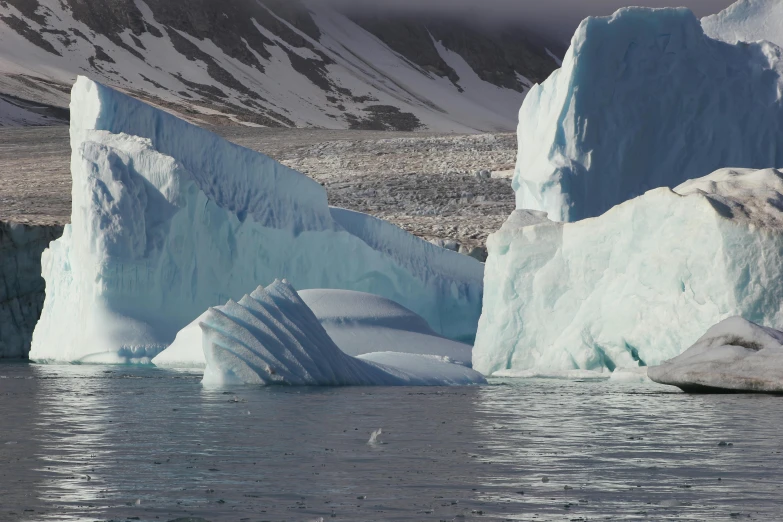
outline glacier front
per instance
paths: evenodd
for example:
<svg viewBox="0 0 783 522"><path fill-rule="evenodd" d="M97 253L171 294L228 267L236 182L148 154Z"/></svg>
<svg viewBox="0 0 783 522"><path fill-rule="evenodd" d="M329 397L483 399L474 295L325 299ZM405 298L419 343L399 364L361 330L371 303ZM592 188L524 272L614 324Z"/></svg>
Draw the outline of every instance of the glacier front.
<svg viewBox="0 0 783 522"><path fill-rule="evenodd" d="M473 367L486 375L503 370L598 370L658 364L678 355L712 325L735 314L762 325L783 325L783 170L724 169L674 188L659 188L617 206L599 217L568 224L549 221L543 212L517 210L488 241L484 305L473 355Z"/></svg>
<svg viewBox="0 0 783 522"><path fill-rule="evenodd" d="M473 338L480 311L483 288L483 265L473 259L436 247L375 218L328 207L325 190L316 182L256 152L232 144L215 135L81 76L73 87L71 107L72 218L63 235L41 257L47 292L42 314L34 332L30 358L37 361L147 362L173 341L177 332L213 305L240 298L247 289L284 277L300 288L336 288L369 292L394 300L425 318L437 332L451 338Z"/></svg>
<svg viewBox="0 0 783 522"><path fill-rule="evenodd" d="M335 345L316 317L290 284L285 281L276 281L266 288L260 287L237 302L230 300L223 306L211 308L200 317L199 324L201 332L199 347L203 349L206 362L203 385L213 387L244 384L269 385L273 384L322 386L369 385L384 385L431 386L485 384L486 380L477 371L431 356L383 352L354 357L346 354Z"/></svg>
<svg viewBox="0 0 783 522"><path fill-rule="evenodd" d="M569 222L601 215L613 206L658 187L671 187L726 167L758 169L783 166L783 50L769 42L733 45L706 36L698 19L687 9L625 8L610 17L585 19L576 31L562 67L528 93L520 110L518 131L519 149L513 185L516 195L516 208L546 211L551 220Z"/></svg>

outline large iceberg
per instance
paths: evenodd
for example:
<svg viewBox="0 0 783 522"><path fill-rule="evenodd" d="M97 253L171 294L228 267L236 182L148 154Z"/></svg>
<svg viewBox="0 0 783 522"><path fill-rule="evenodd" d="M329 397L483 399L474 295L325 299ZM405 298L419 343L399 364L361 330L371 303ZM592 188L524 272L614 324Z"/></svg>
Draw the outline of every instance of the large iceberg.
<svg viewBox="0 0 783 522"><path fill-rule="evenodd" d="M313 313L334 343L345 353L352 356L359 356L377 352L404 353L444 357L457 363L470 366L472 357L472 346L448 339L435 333L424 319L410 310L388 299L372 294L348 290L322 289L311 289L298 292L299 296ZM173 368L203 368L206 364L202 342L202 331L201 326L207 314L203 314L179 332L171 345L151 361L157 366Z"/></svg>
<svg viewBox="0 0 783 522"><path fill-rule="evenodd" d="M232 144L215 135L81 76L72 90L71 115L73 207L71 224L41 257L47 287L43 313L33 335L30 359L93 362L147 361L172 342L177 332L213 305L240 298L246 290L284 276L299 288L333 288L363 291L387 297L419 314L439 333L451 338L472 338L480 312L483 287L483 265L473 259L437 247L370 216L328 208L325 190L317 183L263 155Z"/></svg>
<svg viewBox="0 0 783 522"><path fill-rule="evenodd" d="M484 306L473 354L473 367L487 375L507 369L595 370L658 364L683 352L711 325L736 314L763 325L783 324L783 171L727 169L684 183L673 190L661 187L615 207L599 217L572 223L551 222L541 212L517 210L488 241Z"/></svg>
<svg viewBox="0 0 783 522"><path fill-rule="evenodd" d="M783 46L783 3L779 0L739 0L720 13L703 18L701 22L705 32L708 36L734 44L738 42L752 42L764 40Z"/></svg>
<svg viewBox="0 0 783 522"><path fill-rule="evenodd" d="M410 386L483 384L487 381L474 370L431 356L382 352L359 357L348 356L335 345L316 317L289 283L276 281L267 288L260 287L237 302L230 300L225 305L209 309L200 319L201 341L198 346L203 348L206 364L203 380L205 386L220 386L242 384L268 385L272 384L333 386L346 385L406 385Z"/></svg>
<svg viewBox="0 0 783 522"><path fill-rule="evenodd" d="M766 392L783 393L783 332L755 324L740 317L731 317L710 328L694 345L677 357L648 369L648 376L655 382L677 386L686 391L697 392Z"/></svg>
<svg viewBox="0 0 783 522"><path fill-rule="evenodd" d="M670 187L726 167L760 168L783 167L783 51L772 43L731 44L706 37L698 19L687 9L625 8L606 18L586 18L577 30L561 68L527 94L519 114L519 150L513 185L516 195L516 208L546 211L552 221L572 221L600 215L614 206L656 187Z"/></svg>

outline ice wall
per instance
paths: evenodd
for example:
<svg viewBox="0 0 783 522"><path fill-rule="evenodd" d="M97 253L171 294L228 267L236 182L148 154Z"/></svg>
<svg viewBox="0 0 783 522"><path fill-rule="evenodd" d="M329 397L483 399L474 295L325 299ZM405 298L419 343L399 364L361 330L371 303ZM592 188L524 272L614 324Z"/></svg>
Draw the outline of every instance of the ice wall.
<svg viewBox="0 0 783 522"><path fill-rule="evenodd" d="M513 184L517 208L546 211L553 221L572 221L600 215L613 206L657 187L670 187L726 167L765 168L783 166L783 65L780 48L768 43L732 45L706 37L699 22L688 9L665 9L625 8L607 18L588 18L578 27L561 68L529 92L519 112L519 151Z"/></svg>
<svg viewBox="0 0 783 522"><path fill-rule="evenodd" d="M481 307L483 266L475 260L439 248L387 225L353 226L350 230L332 216L324 189L317 183L263 155L232 144L215 135L80 76L72 91L71 122L73 208L71 225L41 258L48 291L42 315L34 334L30 358L39 360L96 361L148 361L172 341L177 332L211 306L241 297L246 290L284 276L300 288L343 288L374 293L396 301L423 316L438 332L451 337L472 337ZM358 217L344 223L372 222Z"/></svg>
<svg viewBox="0 0 783 522"><path fill-rule="evenodd" d="M754 42L764 40L771 42L779 46L783 46L783 3L779 0L739 0L720 13L703 18L701 22L705 32L708 36L734 44L740 41L747 42Z"/></svg>
<svg viewBox="0 0 783 522"><path fill-rule="evenodd" d="M719 320L736 315L765 326L783 325L783 171L770 169L757 171L725 169L681 185L674 189L660 188L615 207L599 217L572 223L558 223L547 220L543 213L517 210L488 241L484 305L473 355L473 367L487 375L500 370L543 369L547 370L596 369L658 364L681 353Z"/></svg>
<svg viewBox="0 0 783 522"><path fill-rule="evenodd" d="M0 223L0 358L26 358L29 353L33 331L42 309L45 295L45 283L41 273L41 254L48 245L62 234L63 226L32 225L12 223Z"/></svg>
<svg viewBox="0 0 783 522"><path fill-rule="evenodd" d="M437 385L482 384L487 381L476 371L438 358L410 354L390 353L371 354L366 358L347 355L336 346L316 317L289 283L276 281L266 288L260 287L237 302L230 300L224 305L210 309L200 317L201 341L206 363L203 382L207 386L221 386L243 384L270 385L276 384L317 386L376 385L394 386L403 385L414 386Z"/></svg>

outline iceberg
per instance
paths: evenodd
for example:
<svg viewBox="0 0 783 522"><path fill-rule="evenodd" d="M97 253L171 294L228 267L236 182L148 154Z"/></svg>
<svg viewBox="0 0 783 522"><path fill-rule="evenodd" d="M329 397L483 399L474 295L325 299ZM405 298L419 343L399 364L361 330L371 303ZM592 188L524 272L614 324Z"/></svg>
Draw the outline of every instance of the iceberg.
<svg viewBox="0 0 783 522"><path fill-rule="evenodd" d="M300 298L314 314L331 339L345 353L352 356L359 356L377 352L402 353L437 356L467 366L471 365L472 346L445 338L437 334L421 316L388 299L372 294L347 290L321 289L311 289L298 292ZM202 342L201 324L207 314L203 314L179 332L171 345L151 361L155 366L173 368L203 368L206 364Z"/></svg>
<svg viewBox="0 0 783 522"><path fill-rule="evenodd" d="M732 44L739 42L769 41L779 46L783 46L783 3L779 0L739 0L719 13L705 17L700 21L706 34L712 38L722 40Z"/></svg>
<svg viewBox="0 0 783 522"><path fill-rule="evenodd" d="M203 384L210 387L243 384L270 385L274 384L319 386L372 385L401 386L460 385L487 383L480 374L464 366L450 363L439 358L419 355L382 352L357 358L347 355L335 345L316 317L290 284L284 281L276 281L267 288L260 287L237 302L230 299L225 305L211 308L202 316L199 324L206 363Z"/></svg>
<svg viewBox="0 0 783 522"><path fill-rule="evenodd" d="M604 370L655 365L680 354L710 326L736 314L763 325L783 324L783 170L722 169L702 178L689 181L673 189L659 188L615 207L599 217L572 223L550 222L542 212L517 210L488 241L484 304L473 354L473 367L486 375L512 370Z"/></svg>
<svg viewBox="0 0 783 522"><path fill-rule="evenodd" d="M754 392L783 393L783 332L756 324L739 317L731 317L713 326L692 346L680 355L660 365L648 368L648 376L655 382L677 386L687 392Z"/></svg>
<svg viewBox="0 0 783 522"><path fill-rule="evenodd" d="M671 187L726 167L756 168L783 167L783 62L780 48L768 42L732 45L706 36L698 19L687 9L624 8L609 17L585 19L577 29L561 68L529 92L520 108L518 131L519 150L513 183L517 209L545 211L552 221L571 222L600 215L616 205L658 187Z"/></svg>
<svg viewBox="0 0 783 522"><path fill-rule="evenodd" d="M37 361L148 362L170 344L180 330L212 306L243 296L246 290L284 276L299 288L332 288L362 291L386 297L421 315L438 334L451 338L473 339L483 294L483 265L472 258L441 249L370 216L329 208L323 186L259 153L234 145L211 133L81 76L73 86L71 106L72 219L61 237L41 256L47 296L33 336L30 358Z"/></svg>

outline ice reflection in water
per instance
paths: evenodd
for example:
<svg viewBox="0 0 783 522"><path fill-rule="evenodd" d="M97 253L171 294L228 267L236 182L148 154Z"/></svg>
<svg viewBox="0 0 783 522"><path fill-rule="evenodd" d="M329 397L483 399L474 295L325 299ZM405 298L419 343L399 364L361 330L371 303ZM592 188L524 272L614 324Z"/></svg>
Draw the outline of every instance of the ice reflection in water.
<svg viewBox="0 0 783 522"><path fill-rule="evenodd" d="M526 381L480 388L420 389L392 388L299 389L238 388L227 393L202 390L197 375L131 367L0 365L0 520L82 520L113 519L165 520L196 515L211 520L314 520L318 518L344 520L576 520L600 518L729 519L733 513L765 521L776 517L782 480L779 428L783 419L783 398L764 396L685 396L660 387L635 387L599 382ZM382 427L381 444L367 445L371 433Z"/></svg>

